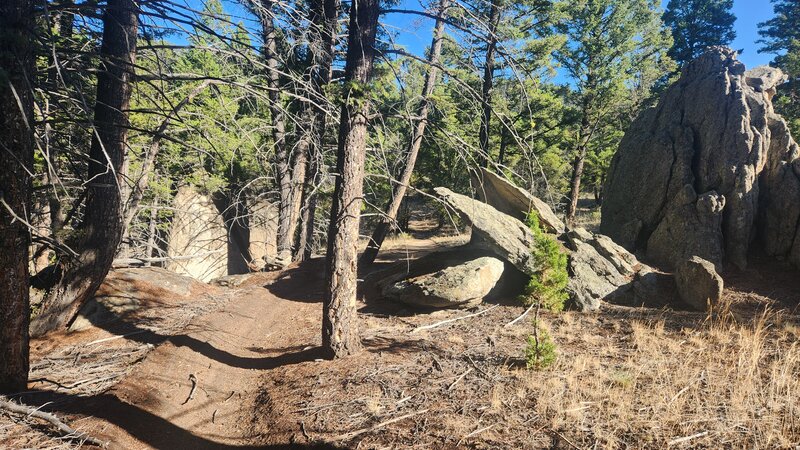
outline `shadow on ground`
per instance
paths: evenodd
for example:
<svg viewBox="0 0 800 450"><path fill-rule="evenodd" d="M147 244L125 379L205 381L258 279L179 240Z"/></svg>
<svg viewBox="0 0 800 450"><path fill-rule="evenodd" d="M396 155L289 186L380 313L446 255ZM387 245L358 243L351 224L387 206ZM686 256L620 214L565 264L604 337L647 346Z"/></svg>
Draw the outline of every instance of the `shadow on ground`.
<svg viewBox="0 0 800 450"><path fill-rule="evenodd" d="M49 391L26 393L18 399L26 404L38 407L45 411L66 414L78 414L100 418L122 428L133 437L146 444L158 449L304 449L335 450L344 448L322 443L311 444L267 445L257 446L246 445L242 446L218 443L208 438L196 435L144 410L124 402L113 395L105 394L83 397Z"/></svg>

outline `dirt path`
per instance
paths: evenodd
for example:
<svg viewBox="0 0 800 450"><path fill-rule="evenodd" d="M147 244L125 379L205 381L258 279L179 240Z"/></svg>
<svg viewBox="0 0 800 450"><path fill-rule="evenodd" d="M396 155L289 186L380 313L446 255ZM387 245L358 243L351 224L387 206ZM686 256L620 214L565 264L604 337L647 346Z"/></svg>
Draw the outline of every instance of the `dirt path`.
<svg viewBox="0 0 800 450"><path fill-rule="evenodd" d="M109 441L111 449L141 449L270 448L262 445L268 430L254 428L252 409L264 372L276 367L318 358L318 325L321 306L316 295L291 299L281 298L271 290L280 289L261 281L235 290L235 294L222 308L198 317L180 334L168 337L147 331L136 331L128 338L146 342L163 342L121 382L105 393L88 397L50 396L55 403L54 411L70 414L75 425L96 437ZM295 271L296 281L283 276L280 286L317 278L312 272ZM192 398L188 399L191 389L190 374L196 379L197 385Z"/></svg>
<svg viewBox="0 0 800 450"><path fill-rule="evenodd" d="M318 305L294 302L279 298L262 288L248 288L222 309L197 320L185 334L171 338L156 350L127 378L108 394L119 400L111 415L96 410L108 423L108 428L102 432L120 448L213 448L259 444L261 439L249 431L251 403L256 396L261 371L294 362L278 356L290 350L313 349L294 356L297 360L313 356L314 342L299 342L297 330L315 325ZM194 375L197 385L192 399L187 401L191 388L190 375ZM139 415L139 421L126 417L132 412Z"/></svg>

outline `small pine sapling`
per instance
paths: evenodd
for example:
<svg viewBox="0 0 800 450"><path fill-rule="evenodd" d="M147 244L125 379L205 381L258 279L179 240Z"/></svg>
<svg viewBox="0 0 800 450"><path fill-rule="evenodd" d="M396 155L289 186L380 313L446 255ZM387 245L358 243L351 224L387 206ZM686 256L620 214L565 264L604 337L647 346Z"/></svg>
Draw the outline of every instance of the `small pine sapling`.
<svg viewBox="0 0 800 450"><path fill-rule="evenodd" d="M554 312L562 311L568 296L566 289L569 280L567 269L567 256L562 250L556 239L543 231L540 225L538 214L532 210L528 215L526 222L534 235L534 245L531 251L539 269L529 280L520 299L525 305L537 307L533 323L533 334L528 337L525 353L526 365L529 369L540 370L549 367L557 359L556 346L547 330L541 326L539 319L539 312L542 307Z"/></svg>
<svg viewBox="0 0 800 450"><path fill-rule="evenodd" d="M527 344L525 350L525 355L526 365L528 369L539 370L545 369L554 363L557 357L556 346L547 330L541 326L538 320L533 321L534 330L533 334L528 337Z"/></svg>
<svg viewBox="0 0 800 450"><path fill-rule="evenodd" d="M563 310L564 304L568 297L566 289L568 283L567 256L561 249L555 238L545 233L540 226L538 214L532 210L528 215L526 222L535 237L535 244L531 250L539 270L535 275L531 277L520 299L527 307L536 303L550 311L557 312Z"/></svg>

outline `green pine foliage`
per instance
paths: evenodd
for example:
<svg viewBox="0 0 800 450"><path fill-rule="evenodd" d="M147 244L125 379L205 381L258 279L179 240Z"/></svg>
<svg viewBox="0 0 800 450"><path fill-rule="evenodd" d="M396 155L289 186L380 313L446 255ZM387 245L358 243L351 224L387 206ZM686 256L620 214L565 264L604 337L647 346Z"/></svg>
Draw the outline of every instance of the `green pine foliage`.
<svg viewBox="0 0 800 450"><path fill-rule="evenodd" d="M557 354L556 347L549 333L538 321L534 321L534 334L528 337L527 344L525 350L525 355L526 365L528 369L539 370L545 369L553 364L557 358Z"/></svg>
<svg viewBox="0 0 800 450"><path fill-rule="evenodd" d="M786 119L790 126L793 136L800 136L800 2L793 0L772 0L775 15L772 19L759 24L759 33L763 39L759 41L763 46L760 50L764 52L775 54L772 65L781 69L789 75L789 81L778 88L778 94L774 101L776 111Z"/></svg>
<svg viewBox="0 0 800 450"><path fill-rule="evenodd" d="M566 289L568 283L567 262L567 256L561 249L559 244L555 238L545 233L540 226L538 216L536 212L531 211L526 222L535 236L535 246L531 251L540 270L535 276L531 277L521 297L522 302L528 306L538 302L542 307L555 312L563 310L564 304L568 297Z"/></svg>
<svg viewBox="0 0 800 450"><path fill-rule="evenodd" d="M674 60L681 66L689 62L700 55L707 47L728 45L735 39L736 33L733 27L737 17L731 12L734 0L670 0L666 8L663 18L665 25L670 27L674 43L668 54Z"/></svg>

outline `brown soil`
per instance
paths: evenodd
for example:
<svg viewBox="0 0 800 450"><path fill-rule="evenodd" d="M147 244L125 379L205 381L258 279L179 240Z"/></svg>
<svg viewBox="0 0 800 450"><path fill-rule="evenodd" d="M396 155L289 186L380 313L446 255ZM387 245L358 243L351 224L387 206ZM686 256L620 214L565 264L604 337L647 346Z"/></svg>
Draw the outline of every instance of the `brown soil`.
<svg viewBox="0 0 800 450"><path fill-rule="evenodd" d="M152 306L147 317L132 316L115 325L35 342L33 378L44 376L71 388L59 388L48 382L33 383L21 400L66 417L74 427L111 442L111 448L512 448L787 448L800 445L800 325L796 309L800 299L800 282L794 270L758 259L748 272L728 274L724 308L715 314L607 305L597 314L543 314L540 320L550 331L559 353L555 365L541 372L524 368L524 344L532 329L530 318L505 326L524 311L510 298L500 298L479 308L483 314L416 333L416 327L468 315L473 311L418 312L364 295L359 305L364 351L353 357L332 361L319 359L322 263L319 258L277 274L248 275L236 289L212 288L193 302L164 300ZM432 250L460 245L463 237L417 239L406 237L389 240L375 271L401 259L406 264ZM57 448L68 444L48 438L44 427L30 429L17 420L9 426L0 419L0 448ZM198 380L194 397L188 401L191 374ZM188 318L174 315L185 310L198 314L187 327ZM363 294L369 293L372 277L365 273ZM116 336L125 337L87 346L89 342ZM98 370L112 374L102 382Z"/></svg>

